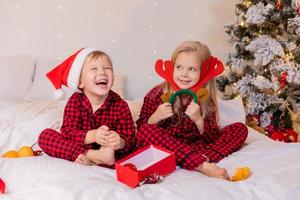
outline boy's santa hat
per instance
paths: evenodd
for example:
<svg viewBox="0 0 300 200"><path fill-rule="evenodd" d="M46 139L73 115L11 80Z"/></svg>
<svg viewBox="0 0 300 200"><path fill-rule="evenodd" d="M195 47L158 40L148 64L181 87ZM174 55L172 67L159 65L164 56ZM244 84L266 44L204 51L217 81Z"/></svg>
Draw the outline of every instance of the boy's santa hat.
<svg viewBox="0 0 300 200"><path fill-rule="evenodd" d="M64 85L68 87L77 91L78 89L79 82L82 68L85 60L88 55L92 52L98 50L94 48L83 48L79 50L74 54L69 57L49 72L46 75L50 81L51 81L55 88L56 89L55 94L55 98L57 99L61 99L65 95L63 90L62 89L62 85Z"/></svg>

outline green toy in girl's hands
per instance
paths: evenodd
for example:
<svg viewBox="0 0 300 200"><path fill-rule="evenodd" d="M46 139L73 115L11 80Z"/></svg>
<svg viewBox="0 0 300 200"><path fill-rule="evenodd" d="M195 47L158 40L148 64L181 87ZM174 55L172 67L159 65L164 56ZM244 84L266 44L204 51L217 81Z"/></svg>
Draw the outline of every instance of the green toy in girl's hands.
<svg viewBox="0 0 300 200"><path fill-rule="evenodd" d="M201 86L203 86L210 80L216 76L222 73L224 69L224 67L221 61L219 61L216 57L210 56L203 63L201 69L200 77L198 82L196 85L189 89L185 89L181 90L178 86L173 79L173 75L174 67L172 61L168 60L164 61L160 59L156 61L155 68L156 72L169 83L175 92L174 94L168 93L166 93L162 94L161 99L165 102L170 102L172 105L174 102L176 97L182 94L188 94L192 96L193 96L194 102L198 104L198 101L206 101L210 95L208 90L205 88Z"/></svg>
<svg viewBox="0 0 300 200"><path fill-rule="evenodd" d="M198 98L194 92L190 90L185 89L181 89L183 90L180 90L176 92L169 98L168 102L172 104L173 104L177 96L179 96L183 94L187 94L192 96L195 103L198 103Z"/></svg>

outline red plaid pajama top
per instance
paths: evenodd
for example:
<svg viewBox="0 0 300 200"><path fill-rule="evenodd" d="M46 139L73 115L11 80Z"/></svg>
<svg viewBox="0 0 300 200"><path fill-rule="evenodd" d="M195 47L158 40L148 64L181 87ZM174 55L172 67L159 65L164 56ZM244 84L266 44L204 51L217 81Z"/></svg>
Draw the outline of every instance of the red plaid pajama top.
<svg viewBox="0 0 300 200"><path fill-rule="evenodd" d="M204 120L204 130L202 134L200 134L194 122L187 117L183 117L180 122L175 119L169 118L156 124L147 124L147 122L150 117L156 110L159 105L163 103L160 96L164 93L160 85L155 87L145 96L144 101L139 118L137 122L137 127L138 129L137 134L138 146L143 147L149 144L158 145L174 152L176 156L176 161L179 166L189 170L193 170L203 163L204 161L217 162L231 153L240 149L246 139L248 131L246 126L241 123L237 123L227 126L222 129L217 124L215 112L210 113Z"/></svg>
<svg viewBox="0 0 300 200"><path fill-rule="evenodd" d="M64 112L63 123L59 133L52 129L46 129L40 134L38 142L43 151L51 156L65 159L73 161L78 157L78 155L83 153L89 149L99 149L100 146L96 143L87 145L84 144L86 134L89 130L96 129L102 125L106 125L112 130L116 131L125 141L125 147L115 152L116 160L130 153L134 150L136 144L135 135L135 129L133 120L127 103L117 94L112 91L110 91L108 96L103 105L94 113L93 113L91 104L87 97L82 93L74 93L70 98L65 108Z"/></svg>

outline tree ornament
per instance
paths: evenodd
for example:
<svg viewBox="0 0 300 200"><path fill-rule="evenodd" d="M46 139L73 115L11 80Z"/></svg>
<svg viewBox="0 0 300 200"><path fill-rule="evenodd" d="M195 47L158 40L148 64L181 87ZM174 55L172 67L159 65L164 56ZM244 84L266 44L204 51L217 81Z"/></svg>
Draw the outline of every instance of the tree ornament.
<svg viewBox="0 0 300 200"><path fill-rule="evenodd" d="M282 5L281 0L277 0L276 6L278 11L280 11L282 9Z"/></svg>
<svg viewBox="0 0 300 200"><path fill-rule="evenodd" d="M281 76L280 83L280 89L283 89L287 84L287 77L288 73L287 72L283 72Z"/></svg>

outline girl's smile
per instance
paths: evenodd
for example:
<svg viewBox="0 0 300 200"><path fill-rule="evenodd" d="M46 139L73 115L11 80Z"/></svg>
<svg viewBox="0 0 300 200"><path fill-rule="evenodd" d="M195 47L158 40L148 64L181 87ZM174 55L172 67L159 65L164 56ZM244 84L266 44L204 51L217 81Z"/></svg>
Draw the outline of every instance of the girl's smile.
<svg viewBox="0 0 300 200"><path fill-rule="evenodd" d="M188 89L192 87L198 83L200 76L200 60L197 59L198 57L196 53L192 52L181 52L177 57L175 61L174 68L173 77L174 81L179 88L184 89Z"/></svg>

